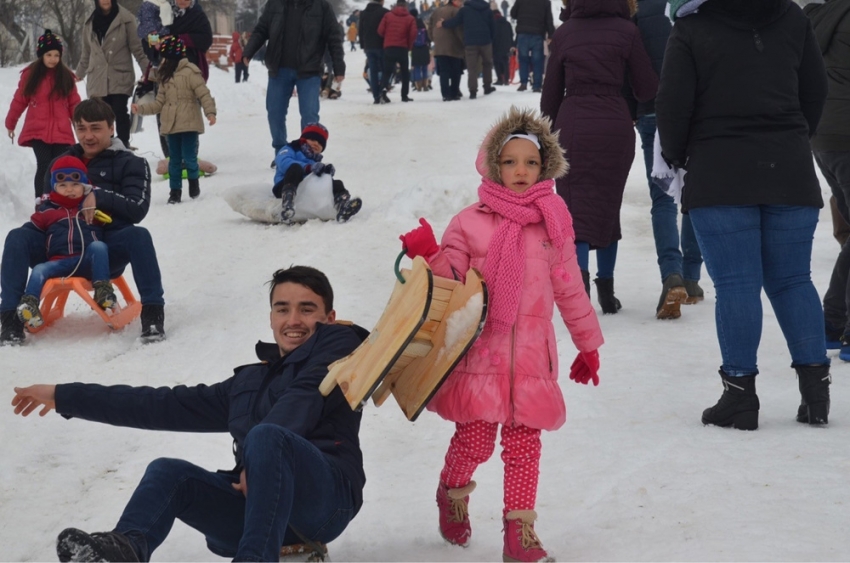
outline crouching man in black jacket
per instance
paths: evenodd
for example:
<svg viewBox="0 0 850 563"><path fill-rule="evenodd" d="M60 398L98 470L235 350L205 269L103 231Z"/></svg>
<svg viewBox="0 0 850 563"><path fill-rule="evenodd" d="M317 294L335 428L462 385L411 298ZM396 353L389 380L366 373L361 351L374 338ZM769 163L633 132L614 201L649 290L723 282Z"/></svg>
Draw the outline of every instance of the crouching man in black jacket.
<svg viewBox="0 0 850 563"><path fill-rule="evenodd" d="M309 267L297 266L275 272L270 284L271 322L275 344L257 343L256 350L261 363L238 367L231 378L209 386L161 388L98 385L78 383L15 388L14 413L26 416L40 407L42 417L54 408L62 416L142 429L205 432L228 432L233 436L236 466L231 472L211 472L183 460L161 458L151 462L113 531L89 534L71 527L60 533L56 547L60 561L149 561L153 551L164 541L176 518L204 534L211 552L240 561L278 561L280 546L307 541L328 542L339 536L360 508L365 478L358 436L361 414L351 410L338 387L326 398L318 390L330 364L352 352L368 334L362 328L335 324L332 288L324 273Z"/></svg>

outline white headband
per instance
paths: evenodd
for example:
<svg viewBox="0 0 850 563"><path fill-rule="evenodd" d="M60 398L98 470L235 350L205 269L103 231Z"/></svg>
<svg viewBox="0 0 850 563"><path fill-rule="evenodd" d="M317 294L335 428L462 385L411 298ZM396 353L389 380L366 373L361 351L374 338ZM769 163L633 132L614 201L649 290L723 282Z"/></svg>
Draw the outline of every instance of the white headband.
<svg viewBox="0 0 850 563"><path fill-rule="evenodd" d="M501 145L500 152L508 142L514 139L523 139L527 140L531 142L540 150L541 146L537 135L529 133L516 133L510 135L505 139Z"/></svg>

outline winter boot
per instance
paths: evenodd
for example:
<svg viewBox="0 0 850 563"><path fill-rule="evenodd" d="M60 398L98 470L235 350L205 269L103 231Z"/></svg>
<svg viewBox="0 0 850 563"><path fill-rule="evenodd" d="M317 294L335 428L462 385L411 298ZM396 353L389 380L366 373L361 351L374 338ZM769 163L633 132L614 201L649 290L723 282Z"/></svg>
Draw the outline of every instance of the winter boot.
<svg viewBox="0 0 850 563"><path fill-rule="evenodd" d="M794 366L798 376L799 387L802 398L801 404L798 410L797 421L814 425L827 425L830 403L829 386L831 382L831 377L828 364L810 366Z"/></svg>
<svg viewBox="0 0 850 563"><path fill-rule="evenodd" d="M339 222L346 222L362 208L362 200L359 198L354 198L352 199L348 193L342 193L335 197L334 205L337 212L336 220Z"/></svg>
<svg viewBox="0 0 850 563"><path fill-rule="evenodd" d="M689 305L698 303L704 299L704 291L699 285L698 280L688 280L684 280L684 285L688 296L684 303Z"/></svg>
<svg viewBox="0 0 850 563"><path fill-rule="evenodd" d="M17 315L19 320L28 328L37 328L41 326L44 321L39 308L39 297L32 295L24 295L21 299L17 308Z"/></svg>
<svg viewBox="0 0 850 563"><path fill-rule="evenodd" d="M702 423L706 425L714 425L722 427L731 427L741 430L756 430L758 426L758 413L760 405L755 389L755 375L734 377L729 376L720 369L719 373L723 381L724 391L716 405L703 411Z"/></svg>
<svg viewBox="0 0 850 563"><path fill-rule="evenodd" d="M160 341L165 339L164 324L164 305L143 304L141 312L141 323L142 327L141 338L143 342L148 343Z"/></svg>
<svg viewBox="0 0 850 563"><path fill-rule="evenodd" d="M112 308L116 303L117 299L112 285L109 280L93 281L94 295L94 301L104 310Z"/></svg>
<svg viewBox="0 0 850 563"><path fill-rule="evenodd" d="M590 290L591 292L590 283L590 276L589 272L585 270L581 270L581 273L584 286L588 297L590 297Z"/></svg>
<svg viewBox="0 0 850 563"><path fill-rule="evenodd" d="M282 203L281 206L281 219L284 224L291 225L293 222L293 218L295 214L294 201L295 193L295 189L291 187L282 189L281 196Z"/></svg>
<svg viewBox="0 0 850 563"><path fill-rule="evenodd" d="M24 331L24 324L19 318L16 310L11 310L0 313L0 346L12 346L22 344L25 338Z"/></svg>
<svg viewBox="0 0 850 563"><path fill-rule="evenodd" d="M443 538L449 543L463 547L468 545L471 535L471 526L468 514L468 507L469 495L476 487L475 481L471 481L466 486L452 489L442 482L439 485L436 496L439 513L439 530Z"/></svg>
<svg viewBox="0 0 850 563"><path fill-rule="evenodd" d="M664 280L661 294L656 311L656 319L678 319L681 315L680 306L687 300L688 296L687 291L684 285L684 281L680 275L675 273L670 275Z"/></svg>
<svg viewBox="0 0 850 563"><path fill-rule="evenodd" d="M504 539L503 562L553 562L554 558L550 557L542 545L534 529L534 522L538 516L534 510L515 510L507 513L503 520Z"/></svg>
<svg viewBox="0 0 850 563"><path fill-rule="evenodd" d="M593 280L597 289L597 298L604 314L616 314L622 307L621 303L614 295L613 278L597 278Z"/></svg>
<svg viewBox="0 0 850 563"><path fill-rule="evenodd" d="M182 190L177 190L171 189L167 203L170 204L177 204L181 203Z"/></svg>
<svg viewBox="0 0 850 563"><path fill-rule="evenodd" d="M199 197L200 194L199 179L195 178L196 179L188 179L189 191L189 195L191 199L195 199Z"/></svg>
<svg viewBox="0 0 850 563"><path fill-rule="evenodd" d="M139 558L128 538L123 534L116 532L97 532L90 534L75 528L67 528L60 533L57 539L57 554L60 562L138 562Z"/></svg>

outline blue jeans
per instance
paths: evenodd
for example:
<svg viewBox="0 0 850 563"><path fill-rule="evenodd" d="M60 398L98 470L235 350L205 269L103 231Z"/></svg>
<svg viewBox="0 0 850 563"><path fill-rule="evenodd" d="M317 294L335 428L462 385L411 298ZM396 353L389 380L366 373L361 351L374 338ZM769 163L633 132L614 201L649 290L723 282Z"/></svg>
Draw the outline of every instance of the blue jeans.
<svg viewBox="0 0 850 563"><path fill-rule="evenodd" d="M815 207L768 205L710 206L690 210L693 226L716 292L716 329L723 362L722 370L731 376L757 375L757 352L761 336L763 317L761 295L762 287L769 299L786 341L794 365L817 365L830 363L826 357L823 312L817 292L812 282L810 269L813 238L819 212Z"/></svg>
<svg viewBox="0 0 850 563"><path fill-rule="evenodd" d="M383 49L366 49L365 52L367 59L369 74L369 83L374 101L380 101L381 85L381 74L383 67Z"/></svg>
<svg viewBox="0 0 850 563"><path fill-rule="evenodd" d="M651 209L652 226L662 283L670 274L680 274L684 279L698 281L701 273L702 257L693 229L690 216L686 214L682 214L681 235L680 240L677 220L679 213L674 199L655 183L651 176L654 157L654 145L656 130L656 117L654 113L637 118L636 128L640 136L652 204Z"/></svg>
<svg viewBox="0 0 850 563"><path fill-rule="evenodd" d="M45 282L51 278L67 277L73 272L74 276L84 277L92 281L100 281L109 280L109 270L108 247L103 241L94 241L86 247L83 255L48 261L37 265L33 269L25 289L24 294L40 297Z"/></svg>
<svg viewBox="0 0 850 563"><path fill-rule="evenodd" d="M197 179L199 176L198 153L199 141L199 134L196 132L184 132L166 135L170 155L168 167L169 177L169 185L171 190L180 190L182 187L182 167L185 167L188 179Z"/></svg>
<svg viewBox="0 0 850 563"><path fill-rule="evenodd" d="M286 119L293 90L297 87L299 109L301 117L301 130L309 123L319 122L319 97L321 86L321 77L317 75L300 79L296 70L287 68L279 68L275 76L269 76L266 100L266 106L275 157L278 152L288 141L286 126Z"/></svg>
<svg viewBox="0 0 850 563"><path fill-rule="evenodd" d="M428 77L427 65L420 65L412 67L412 79L414 82L427 79Z"/></svg>
<svg viewBox="0 0 850 563"><path fill-rule="evenodd" d="M121 275L128 263L132 265L134 279L139 291L140 300L142 304L164 305L161 277L155 250L150 234L144 227L128 226L120 229L104 230L103 239L109 250L110 278L115 278ZM47 261L45 250L45 234L29 222L19 228L13 229L7 234L0 266L0 311L14 311L24 293L29 269Z"/></svg>
<svg viewBox="0 0 850 563"><path fill-rule="evenodd" d="M613 278L618 249L618 242L614 242L607 247L596 249L597 261L597 278ZM581 271L589 271L589 257L590 247L589 243L577 241L576 246L577 261Z"/></svg>
<svg viewBox="0 0 850 563"><path fill-rule="evenodd" d="M533 89L540 89L542 86L544 58L544 39L542 35L530 34L517 34L517 53L519 65L520 79L521 85L525 86L528 82L529 72L529 66L533 67Z"/></svg>
<svg viewBox="0 0 850 563"><path fill-rule="evenodd" d="M349 483L335 465L311 443L285 428L270 424L260 424L249 432L244 441L244 463L246 470L247 498L231 486L239 480L239 475L207 471L184 460L161 458L150 463L115 528L130 539L141 561L149 561L152 553L164 541L176 518L205 535L208 547L213 553L239 561L278 561L280 546L303 542L293 530L309 539L326 543L339 536L354 516L354 503Z"/></svg>

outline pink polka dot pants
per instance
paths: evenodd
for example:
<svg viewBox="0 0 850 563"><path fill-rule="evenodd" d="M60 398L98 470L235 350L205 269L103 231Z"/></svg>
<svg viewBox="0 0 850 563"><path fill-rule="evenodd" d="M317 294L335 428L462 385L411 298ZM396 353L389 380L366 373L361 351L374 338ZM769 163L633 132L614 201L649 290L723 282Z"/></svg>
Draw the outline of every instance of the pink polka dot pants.
<svg viewBox="0 0 850 563"><path fill-rule="evenodd" d="M533 510L535 506L539 474L539 463L541 451L540 430L518 425L514 426L502 426L501 432L502 460L505 466L504 483L504 513L513 510ZM457 423L455 433L451 440L440 479L450 488L458 488L467 485L470 481L476 468L490 458L494 451L498 424L479 421L466 423Z"/></svg>

